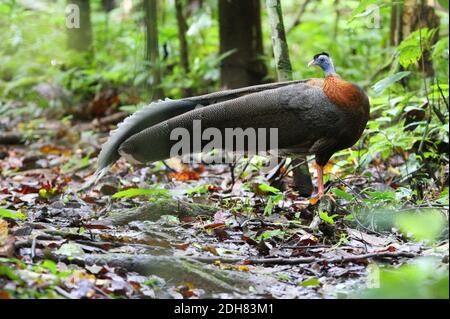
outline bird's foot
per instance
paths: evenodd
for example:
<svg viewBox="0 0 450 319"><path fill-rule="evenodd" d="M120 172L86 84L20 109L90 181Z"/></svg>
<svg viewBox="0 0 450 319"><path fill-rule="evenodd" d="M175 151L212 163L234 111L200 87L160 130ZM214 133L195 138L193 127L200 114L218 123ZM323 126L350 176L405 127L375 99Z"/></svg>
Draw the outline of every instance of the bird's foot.
<svg viewBox="0 0 450 319"><path fill-rule="evenodd" d="M326 198L327 199L334 203L336 203L336 201L333 195L333 194L328 193L318 192L315 196L311 197L309 201L311 205L315 205L316 204L322 200Z"/></svg>

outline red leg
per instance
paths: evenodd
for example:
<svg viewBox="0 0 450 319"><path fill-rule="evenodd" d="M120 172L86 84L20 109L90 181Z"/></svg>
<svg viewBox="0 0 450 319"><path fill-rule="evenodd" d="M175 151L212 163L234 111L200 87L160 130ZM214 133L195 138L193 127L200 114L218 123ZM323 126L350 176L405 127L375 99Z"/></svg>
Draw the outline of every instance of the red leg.
<svg viewBox="0 0 450 319"><path fill-rule="evenodd" d="M317 196L319 200L324 194L323 174L323 166L316 164L316 168L318 177L318 191Z"/></svg>

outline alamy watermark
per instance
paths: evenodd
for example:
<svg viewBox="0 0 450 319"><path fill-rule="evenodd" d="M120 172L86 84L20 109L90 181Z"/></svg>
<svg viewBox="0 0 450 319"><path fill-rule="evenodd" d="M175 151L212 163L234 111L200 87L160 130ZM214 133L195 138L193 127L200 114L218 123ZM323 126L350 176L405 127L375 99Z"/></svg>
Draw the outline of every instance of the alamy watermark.
<svg viewBox="0 0 450 319"><path fill-rule="evenodd" d="M366 284L367 288L376 289L376 288L380 288L380 270L378 265L376 264L370 264L367 268L368 275L367 278Z"/></svg>
<svg viewBox="0 0 450 319"><path fill-rule="evenodd" d="M69 4L65 7L66 21L65 23L67 28L71 29L76 28L80 28L80 9L78 5L74 4Z"/></svg>
<svg viewBox="0 0 450 319"><path fill-rule="evenodd" d="M190 130L180 127L173 129L170 134L170 140L175 142L170 151L170 157L177 157L181 156L185 161L210 164L212 163L221 164L233 164L240 156L266 155L270 152L269 162L265 166L271 168L276 166L278 157L278 128L228 128L220 129L213 127L208 127L202 130L201 120L193 120L192 129ZM198 153L207 154L214 154L214 156L192 157L189 155Z"/></svg>

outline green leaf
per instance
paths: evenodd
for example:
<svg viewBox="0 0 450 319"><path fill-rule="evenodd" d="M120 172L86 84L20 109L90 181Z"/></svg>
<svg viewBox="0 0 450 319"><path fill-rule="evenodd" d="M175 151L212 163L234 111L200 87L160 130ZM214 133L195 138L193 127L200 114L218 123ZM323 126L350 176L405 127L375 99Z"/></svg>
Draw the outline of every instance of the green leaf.
<svg viewBox="0 0 450 319"><path fill-rule="evenodd" d="M1 208L0 209L0 218L8 218L16 220L24 220L26 219L26 215L20 212L15 212L7 209Z"/></svg>
<svg viewBox="0 0 450 319"><path fill-rule="evenodd" d="M437 202L441 204L448 205L449 203L449 187L446 187L443 192L442 191L437 201Z"/></svg>
<svg viewBox="0 0 450 319"><path fill-rule="evenodd" d="M57 266L55 262L51 260L45 259L41 264L42 267L49 270L52 274L56 274L57 272Z"/></svg>
<svg viewBox="0 0 450 319"><path fill-rule="evenodd" d="M159 218L162 220L167 223L172 224L179 224L180 222L179 218L177 216L169 215L163 215Z"/></svg>
<svg viewBox="0 0 450 319"><path fill-rule="evenodd" d="M269 215L272 213L273 209L284 197L284 195L280 193L281 194L278 194L270 196L264 210L264 215Z"/></svg>
<svg viewBox="0 0 450 319"><path fill-rule="evenodd" d="M360 298L381 299L449 299L449 275L448 268L443 266L439 258L417 258L413 263L409 263L397 268L390 267L384 268L374 268L370 277L373 277L373 286L357 294L355 297Z"/></svg>
<svg viewBox="0 0 450 319"><path fill-rule="evenodd" d="M258 188L259 188L260 191L269 193L276 194L280 193L282 192L278 189L267 184L259 184Z"/></svg>
<svg viewBox="0 0 450 319"><path fill-rule="evenodd" d="M354 19L358 16L362 14L366 11L367 11L367 7L377 3L379 1L375 0L362 0L361 2L360 0L358 7L353 10L350 17L348 21L352 21Z"/></svg>
<svg viewBox="0 0 450 319"><path fill-rule="evenodd" d="M342 190L337 188L332 189L332 191L335 195L339 197L349 201L353 200L354 197L350 194L349 194Z"/></svg>
<svg viewBox="0 0 450 319"><path fill-rule="evenodd" d="M395 221L397 227L406 235L411 234L414 239L418 241L425 240L435 240L441 233L446 222L445 219L439 211L435 210L423 210L418 213L414 213L410 212L403 213L398 216Z"/></svg>
<svg viewBox="0 0 450 319"><path fill-rule="evenodd" d="M282 238L284 237L285 233L285 232L279 229L275 229L277 230L272 230L266 231L262 233L258 236L256 238L257 241L264 239L263 240L275 237Z"/></svg>
<svg viewBox="0 0 450 319"><path fill-rule="evenodd" d="M394 192L385 191L385 192L367 191L367 195L368 193L373 199L382 200L395 200L396 198L396 196Z"/></svg>
<svg viewBox="0 0 450 319"><path fill-rule="evenodd" d="M72 243L65 243L67 244L63 244L59 249L54 252L59 255L64 255L70 257L77 257L85 255L83 250L78 244Z"/></svg>
<svg viewBox="0 0 450 319"><path fill-rule="evenodd" d="M163 196L168 196L169 192L167 189L159 188L142 189L140 188L131 188L121 191L120 191L111 196L113 197L112 198L118 199L119 198L131 198L141 196L160 196L165 197Z"/></svg>
<svg viewBox="0 0 450 319"><path fill-rule="evenodd" d="M319 211L319 216L322 220L326 222L326 223L333 224L335 223L334 218L338 216L338 215L335 214L331 216L329 216L327 212L322 212L324 211L320 212Z"/></svg>
<svg viewBox="0 0 450 319"><path fill-rule="evenodd" d="M438 0L439 4L446 9L449 10L449 0Z"/></svg>
<svg viewBox="0 0 450 319"><path fill-rule="evenodd" d="M124 105L120 107L119 110L130 114L134 113L139 110L139 106L135 105Z"/></svg>
<svg viewBox="0 0 450 319"><path fill-rule="evenodd" d="M422 55L422 51L426 50L429 47L431 39L437 30L435 29L422 28L413 32L405 39L401 42L397 49L400 64L405 68L406 68L410 65L417 63Z"/></svg>
<svg viewBox="0 0 450 319"><path fill-rule="evenodd" d="M412 72L407 71L403 71L389 76L379 81L371 87L377 94L381 94L386 89L395 83L409 75Z"/></svg>
<svg viewBox="0 0 450 319"><path fill-rule="evenodd" d="M192 188L186 190L185 192L187 195L200 194L204 194L208 192L209 188L210 185L202 185Z"/></svg>
<svg viewBox="0 0 450 319"><path fill-rule="evenodd" d="M16 273L13 268L3 264L2 266L0 263L0 276L5 276L12 280L17 281L21 280L20 279L20 278Z"/></svg>
<svg viewBox="0 0 450 319"><path fill-rule="evenodd" d="M299 283L300 286L305 287L313 287L320 286L320 280L314 277L304 280L303 282Z"/></svg>
<svg viewBox="0 0 450 319"><path fill-rule="evenodd" d="M277 277L282 280L289 281L290 279L290 277L288 275L284 274L276 274L276 278Z"/></svg>
<svg viewBox="0 0 450 319"><path fill-rule="evenodd" d="M433 58L441 58L446 57L448 60L449 48L449 38L447 37L444 38L439 40L433 47L433 52L432 54Z"/></svg>

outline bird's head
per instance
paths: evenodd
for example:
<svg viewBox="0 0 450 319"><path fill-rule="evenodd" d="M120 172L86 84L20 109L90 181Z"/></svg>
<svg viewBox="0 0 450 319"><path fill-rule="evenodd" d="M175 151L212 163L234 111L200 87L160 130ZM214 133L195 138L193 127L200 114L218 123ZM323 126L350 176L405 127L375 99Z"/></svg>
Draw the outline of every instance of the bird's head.
<svg viewBox="0 0 450 319"><path fill-rule="evenodd" d="M321 53L317 54L316 54L313 59L313 60L308 63L308 66L314 65L318 66L324 70L326 74L327 75L334 74L335 72L333 62L331 58L328 53L324 52Z"/></svg>

